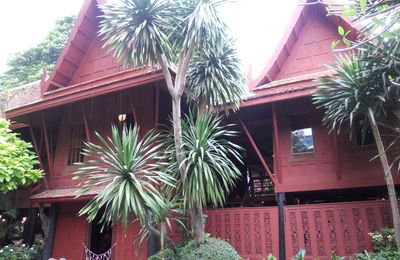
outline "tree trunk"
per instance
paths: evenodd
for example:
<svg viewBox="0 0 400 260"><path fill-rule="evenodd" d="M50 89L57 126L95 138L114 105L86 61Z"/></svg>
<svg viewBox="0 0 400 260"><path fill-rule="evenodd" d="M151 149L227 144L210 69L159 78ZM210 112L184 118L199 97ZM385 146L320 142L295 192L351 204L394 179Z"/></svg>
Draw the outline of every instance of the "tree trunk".
<svg viewBox="0 0 400 260"><path fill-rule="evenodd" d="M392 214L395 233L396 241L397 248L400 249L400 217L398 203L396 196L396 192L395 190L394 183L390 167L388 161L385 149L380 133L379 128L375 121L369 115L369 120L373 133L378 150L380 159L385 176L385 179L387 187Z"/></svg>
<svg viewBox="0 0 400 260"><path fill-rule="evenodd" d="M197 243L200 244L204 242L204 232L203 215L202 206L200 202L196 202L196 203L192 210L193 211L192 218L192 225L194 229L195 233L195 238Z"/></svg>
<svg viewBox="0 0 400 260"><path fill-rule="evenodd" d="M49 217L44 213L44 209L43 205L40 205L39 210L39 214L44 235L44 238L47 239L49 231Z"/></svg>
<svg viewBox="0 0 400 260"><path fill-rule="evenodd" d="M170 246L174 253L178 252L177 251L176 245L172 238L171 238L168 236L166 234L164 238L166 243ZM148 228L151 234L155 236L160 239L161 237L161 232L157 229L150 225L148 225Z"/></svg>
<svg viewBox="0 0 400 260"><path fill-rule="evenodd" d="M186 173L185 169L182 164L181 166L183 160L185 159L185 155L183 147L182 135L181 116L181 98L179 97L173 97L172 100L172 110L173 124L174 138L175 148L177 156L177 161L179 169L179 171L182 181L183 190L184 190L186 181Z"/></svg>

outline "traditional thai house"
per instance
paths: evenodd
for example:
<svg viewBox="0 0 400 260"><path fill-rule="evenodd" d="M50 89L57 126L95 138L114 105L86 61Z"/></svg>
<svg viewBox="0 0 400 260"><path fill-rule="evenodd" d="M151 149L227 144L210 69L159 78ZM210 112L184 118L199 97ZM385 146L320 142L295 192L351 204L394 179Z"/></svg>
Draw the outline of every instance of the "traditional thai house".
<svg viewBox="0 0 400 260"><path fill-rule="evenodd" d="M355 30L343 19L334 16L326 17L324 5L299 6L281 42L260 76L248 84L249 95L241 106L240 112L230 115L228 120L235 123L242 134L234 140L246 149L245 164L241 166L243 177L230 196L224 208L207 210L206 230L211 234L228 240L244 258L261 259L271 252L283 259L289 259L300 248L306 248L307 259L327 259L333 251L344 256L371 249L371 242L367 233L380 227L392 225L390 208L387 202L383 174L378 161L369 161L377 152L369 135L363 144L357 130L353 140L349 141L347 133L331 134L321 123L323 111L316 109L311 100L312 91L318 84L314 78L330 75L321 65L335 60L330 44L338 38L337 26ZM78 217L77 213L84 203L94 197L100 190L95 188L76 200L76 182L71 178L76 167L74 163L86 160L80 153L84 140L96 142L95 131L103 135L110 134L112 124L139 124L143 133L166 122L171 110L170 98L161 72L145 68L137 69L125 68L103 49L97 34L101 12L97 6L100 0L86 0L66 45L50 75L43 74L42 80L19 89L10 102L6 115L12 122L12 127L31 140L46 176L31 192L31 207L43 206L49 208L50 229L44 253L55 258L65 257L72 260L84 259L84 244L97 253L109 248L115 243L112 259L140 259L135 254L136 247L134 241L139 229L138 224L132 224L126 232L119 226L100 232L96 222L89 224L84 217Z"/></svg>

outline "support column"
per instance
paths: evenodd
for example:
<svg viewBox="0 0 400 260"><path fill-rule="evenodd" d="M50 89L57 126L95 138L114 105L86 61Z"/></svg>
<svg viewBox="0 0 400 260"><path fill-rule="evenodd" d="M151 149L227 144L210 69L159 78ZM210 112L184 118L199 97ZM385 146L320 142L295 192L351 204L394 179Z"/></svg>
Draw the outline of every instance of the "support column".
<svg viewBox="0 0 400 260"><path fill-rule="evenodd" d="M285 193L277 193L278 214L279 236L279 259L286 259L285 252L285 232L284 213L284 207L286 199L285 198Z"/></svg>
<svg viewBox="0 0 400 260"><path fill-rule="evenodd" d="M51 206L49 216L49 229L47 239L46 239L44 247L42 256L42 260L47 260L52 257L52 252L54 244L56 227L59 209L59 205L53 203Z"/></svg>

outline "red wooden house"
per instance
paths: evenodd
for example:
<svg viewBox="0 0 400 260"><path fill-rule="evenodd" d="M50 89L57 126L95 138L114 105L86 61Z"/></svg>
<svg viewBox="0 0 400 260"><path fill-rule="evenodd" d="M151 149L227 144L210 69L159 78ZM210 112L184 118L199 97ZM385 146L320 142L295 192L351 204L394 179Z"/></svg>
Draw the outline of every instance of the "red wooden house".
<svg viewBox="0 0 400 260"><path fill-rule="evenodd" d="M372 247L367 233L380 227L392 225L390 207L385 200L386 192L383 174L378 161L369 161L376 153L372 138L363 144L356 138L349 142L347 135L330 134L321 122L323 112L315 108L310 97L317 84L313 79L330 74L320 64L335 61L330 45L337 38L337 25L352 29L349 23L337 17L326 17L324 5L299 6L285 35L260 77L249 82L249 95L242 105L240 112L228 117L244 133L234 141L246 148L245 164L242 168L243 178L232 193L224 208L208 210L206 229L211 234L228 240L244 258L261 259L271 253L289 259L300 248L306 248L308 259L327 259L332 251L345 257ZM96 141L94 133L110 134L111 124L138 123L144 132L166 122L171 111L169 95L161 72L148 69L126 69L104 50L97 35L100 11L97 5L102 0L86 0L64 50L61 54L52 73L48 76L44 73L42 80L19 89L10 102L6 115L13 123L14 128L32 141L46 176L30 197L32 207L43 205L50 208L51 230L46 248L55 258L84 259L83 242L97 252L116 243L113 254L114 259L136 259L134 240L140 227L133 223L127 232L118 225L100 235L97 223L89 224L84 217L78 217L77 213L83 204L101 191L93 188L86 196L75 199L77 181L72 180L72 174L76 167L74 163L85 160L80 153L83 146L82 140Z"/></svg>

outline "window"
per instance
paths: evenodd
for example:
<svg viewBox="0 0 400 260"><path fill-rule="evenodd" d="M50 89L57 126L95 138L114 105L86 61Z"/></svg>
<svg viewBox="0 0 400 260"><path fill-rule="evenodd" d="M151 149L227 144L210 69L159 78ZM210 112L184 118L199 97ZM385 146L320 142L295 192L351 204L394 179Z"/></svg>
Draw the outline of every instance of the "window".
<svg viewBox="0 0 400 260"><path fill-rule="evenodd" d="M296 154L301 153L305 153L314 152L314 147L312 130L310 117L307 113L302 115L297 115L291 116L291 139L292 153Z"/></svg>
<svg viewBox="0 0 400 260"><path fill-rule="evenodd" d="M83 147L83 146L84 129L82 125L76 125L78 126L73 126L71 130L71 136L69 140L70 140L68 157L68 165L73 165L74 163L83 162L84 158L85 157L81 154Z"/></svg>
<svg viewBox="0 0 400 260"><path fill-rule="evenodd" d="M369 121L366 119L363 119L356 121L355 129L356 133L357 145L359 146L363 146L375 144L375 140L373 134Z"/></svg>

